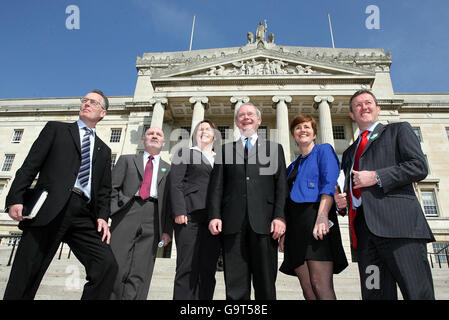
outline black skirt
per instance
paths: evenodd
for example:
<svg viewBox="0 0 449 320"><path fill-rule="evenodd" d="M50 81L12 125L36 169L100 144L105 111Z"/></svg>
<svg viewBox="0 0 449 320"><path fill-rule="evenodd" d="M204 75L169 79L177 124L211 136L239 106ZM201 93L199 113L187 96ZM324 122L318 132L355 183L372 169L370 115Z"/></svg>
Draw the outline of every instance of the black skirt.
<svg viewBox="0 0 449 320"><path fill-rule="evenodd" d="M333 261L333 273L337 274L347 267L348 263L346 257L342 244L341 236L335 206L332 206L329 212L329 218L334 224L330 229L329 233L321 240L316 240L313 236L313 230L316 220L319 207L319 202L313 203L297 203L293 201L288 197L286 204L286 219L287 225L284 246L284 260L279 270L288 275L296 276L294 269L304 264L305 260L326 261Z"/></svg>

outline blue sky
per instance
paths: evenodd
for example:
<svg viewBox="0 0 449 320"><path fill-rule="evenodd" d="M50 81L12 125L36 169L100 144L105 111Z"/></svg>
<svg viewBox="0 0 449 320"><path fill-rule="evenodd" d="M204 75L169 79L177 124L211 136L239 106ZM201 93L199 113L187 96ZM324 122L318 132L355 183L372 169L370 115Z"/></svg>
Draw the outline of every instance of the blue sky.
<svg viewBox="0 0 449 320"><path fill-rule="evenodd" d="M0 98L16 98L81 96L93 88L100 88L108 95L133 95L137 75L135 66L136 58L146 52L173 51L188 50L193 16L197 15L192 49L216 48L240 46L246 44L246 34L249 30L254 33L260 20L267 19L268 31L275 33L275 43L281 45L331 47L331 43L327 13L331 14L336 48L381 48L392 51L393 62L391 72L395 92L448 92L449 56L449 0L409 1L390 0L260 0L256 1L236 0L71 0L0 0ZM74 4L80 9L80 30L70 30L66 29L66 7ZM366 29L365 22L370 15L364 12L370 4L379 7L380 29Z"/></svg>

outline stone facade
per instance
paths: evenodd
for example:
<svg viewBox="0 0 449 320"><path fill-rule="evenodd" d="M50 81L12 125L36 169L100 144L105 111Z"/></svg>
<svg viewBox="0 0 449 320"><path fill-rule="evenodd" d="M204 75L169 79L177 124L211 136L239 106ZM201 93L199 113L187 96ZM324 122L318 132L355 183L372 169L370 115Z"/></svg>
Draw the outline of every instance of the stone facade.
<svg viewBox="0 0 449 320"><path fill-rule="evenodd" d="M391 54L381 49L357 49L284 46L275 44L273 34L268 42L258 37L254 43L248 32L248 43L239 47L171 52L145 53L136 59L137 79L134 96L110 97L110 108L107 115L98 125L98 134L111 148L114 160L123 154L143 151L141 140L144 128L154 125L162 127L168 142L163 150L163 158L170 162L170 150L178 141L180 133L173 129L194 127L203 118L211 119L224 132L227 128L231 133L226 139L235 139L238 135L233 122L235 106L250 101L262 110L262 124L267 136L278 141L283 145L287 164L293 161L298 150L288 131L289 121L298 113L312 114L319 123L318 143L326 142L332 144L339 157L358 135L357 125L350 119L348 103L350 96L358 89L371 89L376 95L382 110L380 117L382 123L409 121L422 139L422 147L429 163L430 173L426 179L415 185L417 195L428 213L428 221L438 241L449 241L449 199L444 196L449 193L449 164L445 158L449 153L449 94L395 93L390 79ZM0 171L0 203L4 204L5 198L15 172L21 165L31 145L48 120L74 121L78 118L79 97L62 98L8 99L0 100L0 137L3 141L0 151L2 169L5 169L5 159L14 155L11 167L7 170ZM0 220L0 234L16 232L16 224L5 215ZM347 218L341 218L341 228L347 229ZM20 141L12 141L20 135ZM346 248L349 240L345 235Z"/></svg>

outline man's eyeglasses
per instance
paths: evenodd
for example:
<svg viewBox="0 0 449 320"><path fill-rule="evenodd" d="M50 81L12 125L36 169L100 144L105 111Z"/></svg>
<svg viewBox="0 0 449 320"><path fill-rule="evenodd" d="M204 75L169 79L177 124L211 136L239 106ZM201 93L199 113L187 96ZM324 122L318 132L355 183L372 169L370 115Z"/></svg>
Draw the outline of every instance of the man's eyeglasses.
<svg viewBox="0 0 449 320"><path fill-rule="evenodd" d="M88 103L97 107L101 107L102 106L101 103L95 100L86 98L80 98L81 103L84 104L88 102L90 102Z"/></svg>

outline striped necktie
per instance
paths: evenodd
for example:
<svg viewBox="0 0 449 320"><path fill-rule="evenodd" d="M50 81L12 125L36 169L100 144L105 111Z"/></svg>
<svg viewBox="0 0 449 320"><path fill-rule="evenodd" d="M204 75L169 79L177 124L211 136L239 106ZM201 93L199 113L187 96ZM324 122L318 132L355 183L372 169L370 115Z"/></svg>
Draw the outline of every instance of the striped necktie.
<svg viewBox="0 0 449 320"><path fill-rule="evenodd" d="M81 163L79 172L78 176L78 180L81 186L84 188L88 185L89 178L90 172L90 136L93 132L93 130L86 127L82 128L86 131L83 137L81 148Z"/></svg>

